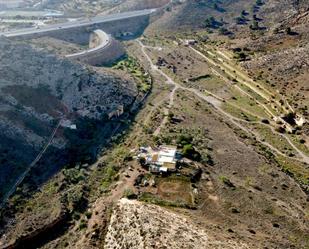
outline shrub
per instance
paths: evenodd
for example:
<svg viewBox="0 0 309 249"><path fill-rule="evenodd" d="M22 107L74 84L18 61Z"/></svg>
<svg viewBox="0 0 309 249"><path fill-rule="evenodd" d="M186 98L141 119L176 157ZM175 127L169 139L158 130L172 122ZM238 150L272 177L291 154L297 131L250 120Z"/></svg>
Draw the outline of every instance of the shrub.
<svg viewBox="0 0 309 249"><path fill-rule="evenodd" d="M75 211L72 215L72 218L75 220L79 220L80 218L80 214L76 212Z"/></svg>
<svg viewBox="0 0 309 249"><path fill-rule="evenodd" d="M85 220L81 220L79 226L79 230L81 230L87 227L87 224Z"/></svg>
<svg viewBox="0 0 309 249"><path fill-rule="evenodd" d="M140 164L142 167L146 165L146 159L144 157L140 157L142 158L138 158L140 159L138 160Z"/></svg>
<svg viewBox="0 0 309 249"><path fill-rule="evenodd" d="M134 190L128 189L127 188L124 192L123 197L126 197L128 199L137 199L137 195L132 191Z"/></svg>
<svg viewBox="0 0 309 249"><path fill-rule="evenodd" d="M283 127L279 126L275 128L276 131L280 133L284 133L285 131L285 129Z"/></svg>
<svg viewBox="0 0 309 249"><path fill-rule="evenodd" d="M215 19L214 17L210 17L206 19L204 23L204 26L207 28L211 28L215 29L221 27L223 24Z"/></svg>
<svg viewBox="0 0 309 249"><path fill-rule="evenodd" d="M183 134L179 135L176 141L176 142L179 147L183 147L188 144L191 144L193 140L193 137L190 135L186 134Z"/></svg>
<svg viewBox="0 0 309 249"><path fill-rule="evenodd" d="M90 219L92 215L93 214L89 211L88 210L85 214L85 216L88 218L86 219Z"/></svg>
<svg viewBox="0 0 309 249"><path fill-rule="evenodd" d="M196 151L192 144L187 144L183 147L182 152L183 156L184 156L188 158L193 160L198 161L202 158L201 157L200 153Z"/></svg>
<svg viewBox="0 0 309 249"><path fill-rule="evenodd" d="M227 186L233 189L235 189L236 188L234 184L225 176L220 176L219 179Z"/></svg>

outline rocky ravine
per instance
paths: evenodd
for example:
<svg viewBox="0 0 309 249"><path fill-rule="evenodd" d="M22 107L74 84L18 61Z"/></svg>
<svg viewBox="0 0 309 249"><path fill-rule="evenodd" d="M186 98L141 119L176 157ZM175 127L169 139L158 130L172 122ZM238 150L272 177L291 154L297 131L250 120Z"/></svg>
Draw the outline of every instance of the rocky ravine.
<svg viewBox="0 0 309 249"><path fill-rule="evenodd" d="M2 194L16 181L16 177L21 174L43 148L57 123L61 120L61 125L56 134L54 140L41 161L34 171L43 170L35 173L43 178L53 173L70 161L81 160L78 155L89 158L95 154L97 146L109 137L115 125L108 121L119 109L120 113L131 105L137 93L135 86L132 82L125 81L110 74L98 73L79 64L75 64L67 60L60 59L43 51L38 51L25 44L15 44L1 37L0 44L0 157L0 190ZM96 139L96 144L90 142L99 134L101 139ZM52 161L52 167L44 168L44 163L47 164ZM69 125L76 125L77 129L69 129ZM92 145L88 148L88 143ZM67 150L71 154L66 154Z"/></svg>

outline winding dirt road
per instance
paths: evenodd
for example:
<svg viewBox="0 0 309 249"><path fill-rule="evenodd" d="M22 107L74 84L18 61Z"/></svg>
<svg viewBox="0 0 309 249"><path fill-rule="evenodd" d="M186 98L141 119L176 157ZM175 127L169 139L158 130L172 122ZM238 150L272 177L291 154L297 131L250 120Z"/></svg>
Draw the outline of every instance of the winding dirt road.
<svg viewBox="0 0 309 249"><path fill-rule="evenodd" d="M264 141L260 137L260 135L241 124L241 122L249 122L242 119L237 118L226 112L220 107L222 101L222 98L210 92L209 91L210 97L201 92L196 89L183 87L179 84L171 79L168 75L161 70L155 65L153 63L150 57L145 50L146 46L139 40L137 41L141 47L142 52L145 57L150 65L152 71L156 72L163 76L166 80L165 82L170 85L174 85L174 88L170 95L170 99L169 110L172 106L174 101L174 96L175 92L179 89L187 91L192 93L201 99L205 100L207 102L219 112L224 118L237 127L247 133L255 137L260 143L264 145L277 154L286 158L291 158L272 145ZM296 153L298 154L298 158L292 158L295 160L309 164L309 157L306 155L295 146L285 134L279 134L287 140L290 145L294 148ZM157 135L161 130L167 122L166 120L163 120L156 132ZM205 57L200 51L194 50L199 54L204 57ZM147 48L151 48L148 45ZM274 132L273 128L271 132Z"/></svg>

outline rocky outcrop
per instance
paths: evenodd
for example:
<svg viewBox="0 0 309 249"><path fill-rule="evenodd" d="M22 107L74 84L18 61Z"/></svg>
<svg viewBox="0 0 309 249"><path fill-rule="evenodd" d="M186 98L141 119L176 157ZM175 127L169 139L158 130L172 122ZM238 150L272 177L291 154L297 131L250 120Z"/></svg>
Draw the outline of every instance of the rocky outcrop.
<svg viewBox="0 0 309 249"><path fill-rule="evenodd" d="M85 144L90 143L100 134L100 139L96 140L96 146L110 136L113 126L108 120L109 114L123 105L125 111L134 102L137 91L134 84L110 74L104 73L99 74L79 64L75 64L67 59L60 59L53 55L40 51L35 50L29 46L19 43L13 43L5 39L0 39L0 46L0 132L0 188L3 192L16 181L16 177L27 167L42 149L59 120L64 120L63 124L69 123L74 126L62 125L58 130L41 163L48 164L52 162L53 167L44 168L41 164L38 169L54 172L68 162L90 149L92 157L96 152L96 148ZM72 146L77 154L71 152L69 157L65 157L65 150L71 150ZM78 129L69 129L74 127Z"/></svg>
<svg viewBox="0 0 309 249"><path fill-rule="evenodd" d="M215 248L228 249L247 249L251 248L246 244L231 240L217 240L208 234L204 229L199 227L188 218L184 216L175 213L171 211L154 205L144 204L140 202L126 199L121 199L113 212L107 234L105 240L104 248L108 249L121 248L127 248L136 249L141 248L145 249L150 248L171 248L169 249L192 248L198 249L206 248L217 249Z"/></svg>

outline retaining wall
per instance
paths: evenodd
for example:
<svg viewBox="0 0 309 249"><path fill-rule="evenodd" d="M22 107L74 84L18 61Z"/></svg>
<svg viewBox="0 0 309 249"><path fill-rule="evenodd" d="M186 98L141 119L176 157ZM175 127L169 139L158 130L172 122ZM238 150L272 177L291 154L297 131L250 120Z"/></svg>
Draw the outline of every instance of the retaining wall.
<svg viewBox="0 0 309 249"><path fill-rule="evenodd" d="M95 30L90 36L89 49L84 51L66 56L67 58L83 62L94 66L98 65L109 64L113 62L121 57L126 53L120 42L117 41L105 32L101 30Z"/></svg>

